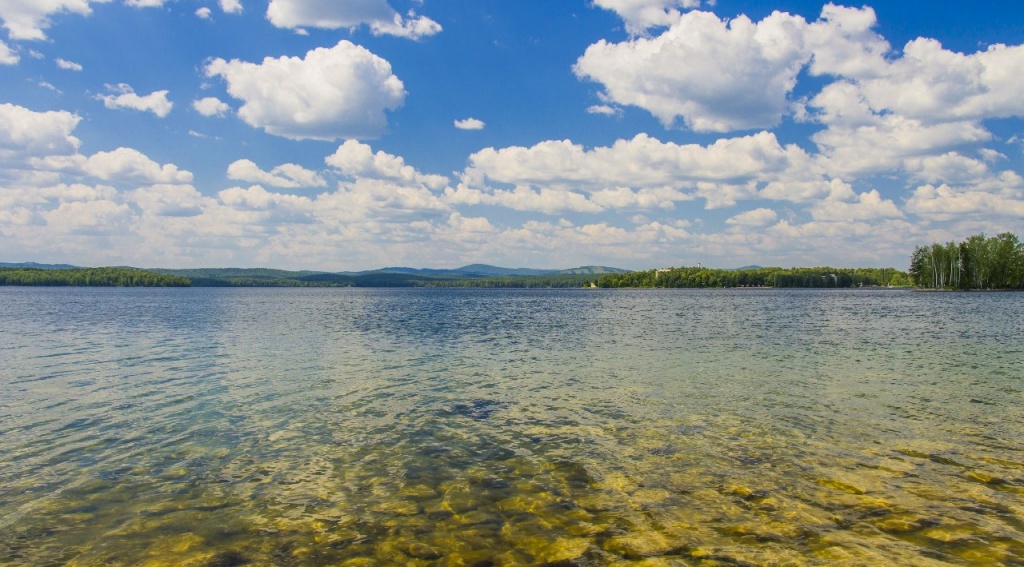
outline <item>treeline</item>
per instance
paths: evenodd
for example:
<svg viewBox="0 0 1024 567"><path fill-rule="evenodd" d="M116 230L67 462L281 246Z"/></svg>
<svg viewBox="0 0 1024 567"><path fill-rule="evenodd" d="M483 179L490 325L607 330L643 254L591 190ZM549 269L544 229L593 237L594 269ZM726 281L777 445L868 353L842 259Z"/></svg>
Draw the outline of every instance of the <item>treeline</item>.
<svg viewBox="0 0 1024 567"><path fill-rule="evenodd" d="M577 288L588 286L596 277L592 274L558 274L554 275L528 276L503 276L480 278L430 281L425 283L424 287L441 288Z"/></svg>
<svg viewBox="0 0 1024 567"><path fill-rule="evenodd" d="M1017 235L1008 232L987 238L982 234L974 235L959 243L951 241L945 244L935 243L929 246L916 247L911 258L910 275L916 286L932 289L954 289L971 290L994 289L1024 289L1024 246Z"/></svg>
<svg viewBox="0 0 1024 567"><path fill-rule="evenodd" d="M102 267L100 268L51 269L27 268L0 268L0 285L11 286L85 286L108 287L190 287L192 282L187 278L165 275L133 268Z"/></svg>
<svg viewBox="0 0 1024 567"><path fill-rule="evenodd" d="M764 267L734 270L715 269L699 267L681 267L602 276L596 283L598 287L606 288L629 287L652 288L722 288L745 287L808 288L846 288L868 286L906 286L910 283L906 273L890 268L835 268L827 267L786 269L777 267Z"/></svg>

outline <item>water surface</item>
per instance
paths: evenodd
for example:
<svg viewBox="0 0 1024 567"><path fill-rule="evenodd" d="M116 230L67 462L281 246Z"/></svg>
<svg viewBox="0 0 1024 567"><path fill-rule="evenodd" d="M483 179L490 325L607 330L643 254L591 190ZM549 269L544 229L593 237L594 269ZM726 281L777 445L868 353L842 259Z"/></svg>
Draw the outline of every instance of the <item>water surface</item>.
<svg viewBox="0 0 1024 567"><path fill-rule="evenodd" d="M143 289L0 288L0 563L16 565L498 565L1023 564L1024 558L1024 294L917 293L882 290L557 290Z"/></svg>

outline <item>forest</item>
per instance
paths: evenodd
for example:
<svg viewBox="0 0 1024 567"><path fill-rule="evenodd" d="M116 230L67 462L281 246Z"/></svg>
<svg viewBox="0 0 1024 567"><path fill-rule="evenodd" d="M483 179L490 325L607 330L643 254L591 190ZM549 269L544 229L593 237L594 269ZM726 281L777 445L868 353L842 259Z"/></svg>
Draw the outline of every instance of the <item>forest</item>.
<svg viewBox="0 0 1024 567"><path fill-rule="evenodd" d="M778 288L842 288L888 286L906 286L910 284L907 274L893 268L837 268L827 267L805 268L756 267L731 270L696 267L680 267L601 276L596 283L597 287L608 288L627 287L689 288L773 287Z"/></svg>
<svg viewBox="0 0 1024 567"><path fill-rule="evenodd" d="M94 268L52 269L30 268L0 268L0 286L91 286L114 287L188 287L192 284L188 278L164 275L134 268L102 267Z"/></svg>
<svg viewBox="0 0 1024 567"><path fill-rule="evenodd" d="M929 246L918 246L911 256L910 277L916 286L927 289L994 290L1024 290L1024 245L1016 234L1007 232L989 238L982 234L973 235L961 242L935 243Z"/></svg>

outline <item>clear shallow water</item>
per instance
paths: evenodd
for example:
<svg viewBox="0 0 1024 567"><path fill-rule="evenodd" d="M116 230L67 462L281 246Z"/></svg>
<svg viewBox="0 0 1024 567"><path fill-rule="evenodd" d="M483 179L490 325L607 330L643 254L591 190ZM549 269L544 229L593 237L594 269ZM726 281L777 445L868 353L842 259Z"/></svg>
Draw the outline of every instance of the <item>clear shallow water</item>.
<svg viewBox="0 0 1024 567"><path fill-rule="evenodd" d="M1024 564L1024 295L862 291L691 290L604 291L0 288L0 565L497 565Z"/></svg>

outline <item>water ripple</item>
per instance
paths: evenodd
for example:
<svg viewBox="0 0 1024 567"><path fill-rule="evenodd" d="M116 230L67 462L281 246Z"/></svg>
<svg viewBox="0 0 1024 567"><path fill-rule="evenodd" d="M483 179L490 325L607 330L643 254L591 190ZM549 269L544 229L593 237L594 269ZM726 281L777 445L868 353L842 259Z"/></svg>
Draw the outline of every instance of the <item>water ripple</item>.
<svg viewBox="0 0 1024 567"><path fill-rule="evenodd" d="M881 291L727 291L153 290L3 288L0 299L0 563L16 565L246 564L599 565L653 557L683 564L1012 564L1024 562L1024 332L1021 294L922 294Z"/></svg>

